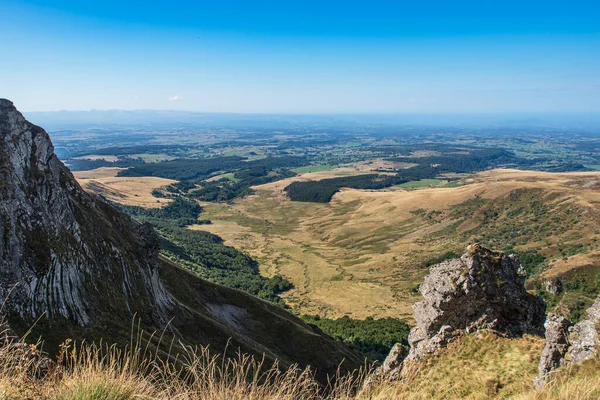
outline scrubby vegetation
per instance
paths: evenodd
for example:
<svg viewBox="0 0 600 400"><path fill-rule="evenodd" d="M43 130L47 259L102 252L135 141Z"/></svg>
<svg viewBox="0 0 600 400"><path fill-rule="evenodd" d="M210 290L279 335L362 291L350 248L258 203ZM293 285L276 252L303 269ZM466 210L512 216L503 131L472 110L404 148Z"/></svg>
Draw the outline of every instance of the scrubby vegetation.
<svg viewBox="0 0 600 400"><path fill-rule="evenodd" d="M134 206L125 206L114 204L114 205L132 216L152 221L161 220L169 220L171 223L181 227L193 224L198 222L198 215L202 212L202 208L197 202L188 200L180 197L178 197L166 206L161 208L154 208L150 209Z"/></svg>
<svg viewBox="0 0 600 400"><path fill-rule="evenodd" d="M296 201L326 203L330 201L335 193L336 193L342 188L369 189L381 189L392 185L407 182L404 180L397 180L396 177L374 174L365 174L356 176L326 179L318 181L294 182L284 188L291 200Z"/></svg>
<svg viewBox="0 0 600 400"><path fill-rule="evenodd" d="M279 169L271 171L263 167L256 167L239 171L233 174L233 179L222 178L216 181L204 182L200 183L200 188L192 190L188 193L191 198L195 198L199 200L216 202L229 201L239 197L243 197L252 193L251 186L264 184L291 177L296 174L288 169Z"/></svg>
<svg viewBox="0 0 600 400"><path fill-rule="evenodd" d="M578 322L585 316L585 311L593 302L600 292L600 268L596 265L591 265L572 269L558 277L551 280L556 286L557 282L561 287L560 293L551 293L546 290L546 283L543 278L534 276L529 285L539 295L544 298L547 305L547 309L562 314L566 314L571 321Z"/></svg>
<svg viewBox="0 0 600 400"><path fill-rule="evenodd" d="M221 238L205 231L191 230L174 226L166 222L156 222L155 227L163 238L161 245L163 255L208 280L219 284L241 290L277 304L284 305L278 294L288 290L292 287L291 283L284 278L277 275L271 278L266 278L259 274L258 263L245 254L232 247L224 245Z"/></svg>
<svg viewBox="0 0 600 400"><path fill-rule="evenodd" d="M421 167L436 166L439 173L446 173L450 172L459 173L469 173L481 171L494 167L505 166L527 166L532 164L530 161L516 157L513 153L504 149L492 148L487 149L468 149L467 154L458 150L453 154L428 156L416 158L412 157L400 157L388 158L389 161L414 163L417 162Z"/></svg>
<svg viewBox="0 0 600 400"><path fill-rule="evenodd" d="M208 177L213 173L223 170L230 170L237 167L243 161L243 157L233 156L221 157L190 159L181 159L159 163L138 165L123 171L120 171L118 176L154 176L171 179L180 180L203 179Z"/></svg>
<svg viewBox="0 0 600 400"><path fill-rule="evenodd" d="M417 166L402 170L393 175L385 174L368 174L344 177L325 179L317 181L294 182L284 188L291 200L295 201L327 203L341 188L368 189L376 190L413 181L433 178L439 173L435 167L427 166Z"/></svg>

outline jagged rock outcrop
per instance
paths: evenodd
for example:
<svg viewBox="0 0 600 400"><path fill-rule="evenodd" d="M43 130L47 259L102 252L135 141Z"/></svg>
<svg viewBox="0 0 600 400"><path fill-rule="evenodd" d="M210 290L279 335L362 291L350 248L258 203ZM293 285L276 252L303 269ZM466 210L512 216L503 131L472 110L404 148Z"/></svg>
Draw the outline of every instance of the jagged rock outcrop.
<svg viewBox="0 0 600 400"><path fill-rule="evenodd" d="M162 331L163 343L173 343L175 353L179 345L208 345L220 355L225 348L230 356L239 351L270 361L278 360L281 367L297 364L302 367L311 365L322 382L327 382L327 375L335 375L341 363L343 371L361 367L362 359L346 346L280 308L242 292L210 283L159 256L159 238L150 225L140 224L101 200L83 191L70 172L55 155L49 136L43 129L27 121L9 100L0 99L0 303L6 299L3 310L12 329L20 336L33 327L29 337L35 340L40 336L45 340L45 349L53 352L65 338L81 339L129 345L133 319L136 326L146 331Z"/></svg>
<svg viewBox="0 0 600 400"><path fill-rule="evenodd" d="M417 361L445 346L450 341L463 332L472 332L482 329L490 329L514 337L530 334L544 335L545 305L542 299L527 292L524 286L526 274L515 256L492 251L479 245L471 245L460 259L445 261L431 268L419 290L425 299L413 305L416 326L411 329L409 336L410 350L405 360ZM397 362L397 354L392 352L383 365L397 365L396 370L387 372L388 376L398 375L403 365Z"/></svg>
<svg viewBox="0 0 600 400"><path fill-rule="evenodd" d="M564 364L564 358L568 351L569 347L569 329L571 322L567 319L561 316L549 315L546 320L545 324L546 344L542 352L539 365L539 373L534 382L534 386L539 389L544 386L547 377L551 372Z"/></svg>
<svg viewBox="0 0 600 400"><path fill-rule="evenodd" d="M492 251L478 245L471 245L461 258L443 262L431 268L419 290L425 299L413 306L416 325L411 331L409 337L410 351L407 359L417 360L426 355L434 352L451 340L457 330L474 331L480 329L489 329L504 333L510 336L520 336L526 333L543 335L545 305L542 299L527 292L524 287L526 274L515 256Z"/></svg>
<svg viewBox="0 0 600 400"><path fill-rule="evenodd" d="M397 380L400 376L402 364L408 354L408 348L397 342L390 351L383 364L379 367L370 375L367 378L363 383L362 390L363 393L368 393L379 384L382 382L387 382Z"/></svg>
<svg viewBox="0 0 600 400"><path fill-rule="evenodd" d="M543 388L550 374L556 370L568 364L579 364L594 357L598 354L598 348L600 341L598 333L598 325L600 322L600 298L597 298L592 305L587 311L586 315L586 319L574 325L567 319L561 316L549 315L546 324L546 344L541 356L538 368L539 372L534 381L534 386L538 389Z"/></svg>
<svg viewBox="0 0 600 400"><path fill-rule="evenodd" d="M598 352L597 346L600 344L597 327L600 321L600 298L597 298L592 305L587 311L586 315L586 319L574 325L569 332L569 340L570 344L569 353L571 363L579 364L594 357Z"/></svg>
<svg viewBox="0 0 600 400"><path fill-rule="evenodd" d="M408 354L408 348L399 343L398 343L393 346L381 367L381 373L384 375L393 375L398 369Z"/></svg>
<svg viewBox="0 0 600 400"><path fill-rule="evenodd" d="M544 287L546 291L554 295L558 295L563 292L562 291L563 287L562 286L562 282L560 279L556 278L557 279L552 279L544 281Z"/></svg>

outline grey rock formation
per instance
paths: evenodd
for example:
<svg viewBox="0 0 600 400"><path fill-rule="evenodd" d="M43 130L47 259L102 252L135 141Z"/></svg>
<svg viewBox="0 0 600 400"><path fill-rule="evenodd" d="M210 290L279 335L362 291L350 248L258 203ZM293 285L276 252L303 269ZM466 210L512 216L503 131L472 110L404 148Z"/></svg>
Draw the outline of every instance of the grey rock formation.
<svg viewBox="0 0 600 400"><path fill-rule="evenodd" d="M548 280L544 282L544 286L546 291L550 293L555 295L559 295L562 291L562 281L559 279L551 279L553 280Z"/></svg>
<svg viewBox="0 0 600 400"><path fill-rule="evenodd" d="M89 325L95 317L102 298L111 298L114 303L132 316L142 301L144 308L154 310L152 314L143 316L149 321L160 324L167 321L168 310L174 303L160 281L158 274L158 240L154 231L137 223L87 194L78 185L69 171L56 156L49 137L43 129L25 120L9 100L0 99L0 233L0 297L7 300L4 311L10 319L13 314L31 322L44 313L51 319L63 318L82 326Z"/></svg>
<svg viewBox="0 0 600 400"><path fill-rule="evenodd" d="M150 225L140 224L101 200L83 191L70 172L55 155L49 136L43 129L25 120L9 100L0 99L0 304L6 299L3 310L12 330L19 336L27 332L32 341L42 336L45 350L56 353L61 342L67 338L95 341L101 340L123 346L130 345L133 324L146 332L160 331L164 344L173 343L172 355L185 346L209 346L217 353L235 356L238 351L265 359L265 365L276 360L283 369L296 364L302 367L311 365L318 379L324 383L340 369L346 371L361 367L362 359L345 345L324 335L318 330L279 307L239 291L210 283L159 256L159 238Z"/></svg>
<svg viewBox="0 0 600 400"><path fill-rule="evenodd" d="M408 354L408 348L397 342L390 351L383 364L379 367L369 376L367 378L363 384L362 393L368 397L370 392L380 383L393 381L399 379L402 368L403 361L404 361Z"/></svg>
<svg viewBox="0 0 600 400"><path fill-rule="evenodd" d="M566 318L553 315L548 315L546 325L546 344L541 356L538 368L540 372L534 381L534 386L538 389L543 388L550 374L554 371L568 364L579 364L594 357L598 354L598 347L600 343L598 332L598 325L600 322L600 298L597 298L592 305L587 311L585 320L573 325Z"/></svg>
<svg viewBox="0 0 600 400"><path fill-rule="evenodd" d="M525 272L515 256L492 251L479 245L470 245L460 259L446 261L432 267L419 289L425 300L413 305L416 326L411 329L408 340L411 347L406 360L417 361L445 346L458 335L464 332L473 332L483 329L489 329L514 337L529 334L544 335L545 305L542 299L527 292L524 287ZM388 376L400 376L403 363L398 362L399 358L395 347L390 354L378 374L385 372Z"/></svg>
<svg viewBox="0 0 600 400"><path fill-rule="evenodd" d="M561 316L552 315L548 315L545 324L546 344L543 350L538 367L539 373L534 381L534 385L537 389L541 389L545 385L547 378L551 372L560 367L564 364L564 358L569 349L569 329L571 322L567 319Z"/></svg>
<svg viewBox="0 0 600 400"><path fill-rule="evenodd" d="M526 333L543 335L545 305L542 299L527 292L524 287L526 274L515 256L492 251L478 245L471 245L460 259L451 260L432 267L419 289L425 300L413 306L416 325L411 331L409 336L410 352L407 359L417 360L428 354L432 353L449 342L460 329L470 332L482 329L489 329L501 332L511 336L520 336Z"/></svg>
<svg viewBox="0 0 600 400"><path fill-rule="evenodd" d="M401 365L404 360L408 354L408 348L398 343L397 342L391 350L380 369L379 373L383 376L389 377L391 380L395 379Z"/></svg>
<svg viewBox="0 0 600 400"><path fill-rule="evenodd" d="M600 321L600 298L597 298L592 305L587 311L587 318L573 326L570 331L569 340L571 344L569 351L570 361L576 364L579 364L594 357L598 352L597 347L600 343L598 335L597 327Z"/></svg>

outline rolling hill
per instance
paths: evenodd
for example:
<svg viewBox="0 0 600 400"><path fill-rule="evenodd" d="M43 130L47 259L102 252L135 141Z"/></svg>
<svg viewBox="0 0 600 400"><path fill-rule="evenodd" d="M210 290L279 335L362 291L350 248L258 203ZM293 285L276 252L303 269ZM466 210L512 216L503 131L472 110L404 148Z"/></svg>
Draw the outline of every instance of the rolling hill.
<svg viewBox="0 0 600 400"><path fill-rule="evenodd" d="M348 315L356 318L392 316L411 319L410 305L417 299L415 289L432 263L454 255L467 243L477 242L519 254L530 273L529 288L541 291L551 306L561 303L576 313L588 306L597 291L600 223L600 176L599 172L557 173L500 169L478 173L451 184L413 189L363 190L345 189L335 195L329 205L288 201L283 190L292 181L300 179L323 179L334 175L334 171L316 172L256 187L254 195L226 204L203 203L205 210L203 217L212 220L212 225L197 225L190 228L209 231L222 237L226 243L244 251L260 262L261 272L267 276L280 274L294 284L294 289L283 295L287 303L302 313L333 317ZM563 280L564 292L557 296L544 291L545 281Z"/></svg>

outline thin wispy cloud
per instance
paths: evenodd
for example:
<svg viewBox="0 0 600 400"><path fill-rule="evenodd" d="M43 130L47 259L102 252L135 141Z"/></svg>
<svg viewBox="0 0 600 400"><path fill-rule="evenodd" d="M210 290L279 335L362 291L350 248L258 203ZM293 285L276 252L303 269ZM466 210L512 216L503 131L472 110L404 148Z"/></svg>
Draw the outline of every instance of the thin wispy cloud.
<svg viewBox="0 0 600 400"><path fill-rule="evenodd" d="M171 96L167 99L169 99L169 101L174 102L179 101L183 99L183 97L179 95L173 95L175 96Z"/></svg>

